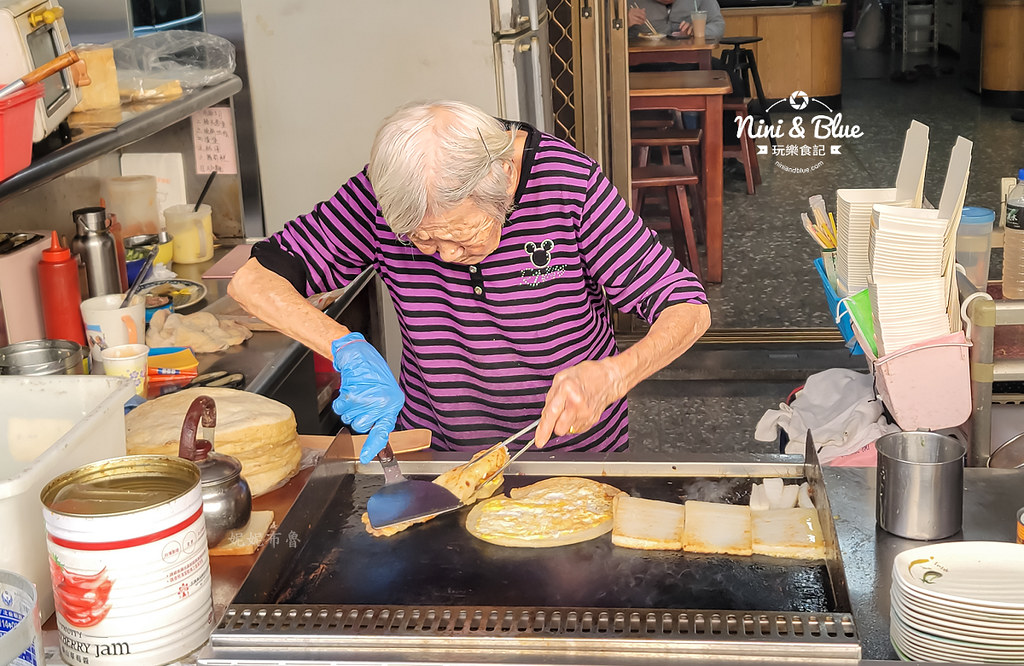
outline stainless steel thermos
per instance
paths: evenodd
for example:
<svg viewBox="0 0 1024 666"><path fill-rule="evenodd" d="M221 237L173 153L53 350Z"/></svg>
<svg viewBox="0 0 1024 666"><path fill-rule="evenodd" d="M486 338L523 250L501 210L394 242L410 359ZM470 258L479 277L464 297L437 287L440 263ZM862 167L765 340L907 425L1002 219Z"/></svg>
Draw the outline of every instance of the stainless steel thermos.
<svg viewBox="0 0 1024 666"><path fill-rule="evenodd" d="M88 291L90 297L121 293L120 277L114 238L110 230L110 222L103 207L89 207L73 211L72 215L78 231L72 242L72 251L81 257L86 269Z"/></svg>

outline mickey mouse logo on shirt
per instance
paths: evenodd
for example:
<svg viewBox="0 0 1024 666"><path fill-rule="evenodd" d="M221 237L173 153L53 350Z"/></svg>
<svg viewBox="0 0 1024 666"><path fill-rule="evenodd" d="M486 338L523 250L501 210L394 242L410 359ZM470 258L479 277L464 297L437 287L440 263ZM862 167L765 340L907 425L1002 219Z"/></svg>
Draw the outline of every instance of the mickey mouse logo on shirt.
<svg viewBox="0 0 1024 666"><path fill-rule="evenodd" d="M544 239L539 246L533 242L527 242L524 247L525 251L529 254L531 262L536 268L545 268L551 261L551 251L554 247L553 241L549 239Z"/></svg>

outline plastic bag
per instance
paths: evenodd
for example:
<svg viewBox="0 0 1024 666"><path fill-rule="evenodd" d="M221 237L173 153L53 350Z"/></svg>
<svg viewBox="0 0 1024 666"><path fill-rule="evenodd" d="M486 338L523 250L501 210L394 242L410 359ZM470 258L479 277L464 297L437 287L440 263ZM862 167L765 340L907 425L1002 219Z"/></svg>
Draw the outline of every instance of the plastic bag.
<svg viewBox="0 0 1024 666"><path fill-rule="evenodd" d="M177 97L183 92L216 84L231 76L235 68L235 47L226 39L209 33L183 30L170 30L113 42L114 57L122 102L145 101Z"/></svg>

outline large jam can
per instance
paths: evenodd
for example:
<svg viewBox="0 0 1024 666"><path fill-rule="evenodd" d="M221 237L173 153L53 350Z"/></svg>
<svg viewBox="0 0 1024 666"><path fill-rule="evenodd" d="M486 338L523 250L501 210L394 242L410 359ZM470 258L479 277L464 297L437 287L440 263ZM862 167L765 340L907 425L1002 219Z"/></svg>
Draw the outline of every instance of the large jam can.
<svg viewBox="0 0 1024 666"><path fill-rule="evenodd" d="M176 661L204 645L213 627L212 588L199 471L194 463L172 456L130 456L99 461L73 470L54 479L41 491L62 660L70 664L154 666Z"/></svg>

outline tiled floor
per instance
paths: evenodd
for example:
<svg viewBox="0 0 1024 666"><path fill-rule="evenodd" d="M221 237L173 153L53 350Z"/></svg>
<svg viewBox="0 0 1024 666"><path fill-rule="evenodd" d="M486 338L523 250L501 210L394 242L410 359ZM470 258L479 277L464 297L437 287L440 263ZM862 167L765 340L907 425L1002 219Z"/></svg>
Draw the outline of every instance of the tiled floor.
<svg viewBox="0 0 1024 666"><path fill-rule="evenodd" d="M966 204L998 209L998 179L1014 175L1024 164L1024 124L1010 120L1010 110L982 106L978 96L961 87L955 61L941 60L933 76L921 76L914 84L889 81L888 52L858 52L850 40L844 40L843 122L860 126L863 137L839 140L840 155L828 154L814 161L759 156L763 182L755 196L747 196L743 180L726 176L724 204L724 281L708 287L714 329L831 327L821 284L811 263L819 251L800 225L800 212L807 210L807 197L821 193L830 209L834 209L837 188L893 187L905 132L912 118L930 126L930 147L924 195L937 206L951 149L958 134L975 143ZM634 453L684 451L699 454L773 453L776 446L752 441L754 426L765 410L775 408L800 381L777 381L761 376L754 380L651 379L630 394L630 418ZM795 164L822 164L808 173L789 173L772 163ZM992 275L999 276L1000 250L994 251ZM773 114L789 127L792 114ZM704 354L699 344L688 355Z"/></svg>

